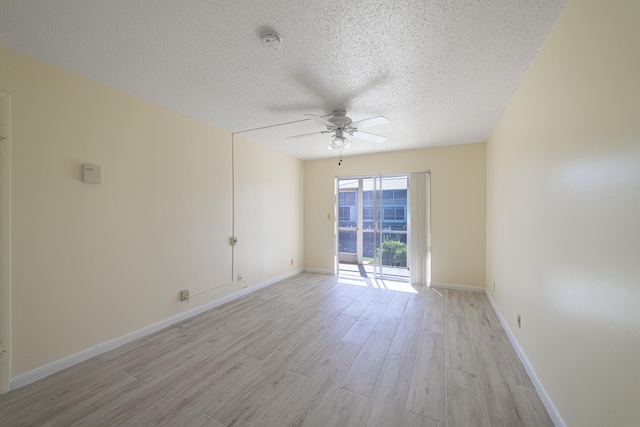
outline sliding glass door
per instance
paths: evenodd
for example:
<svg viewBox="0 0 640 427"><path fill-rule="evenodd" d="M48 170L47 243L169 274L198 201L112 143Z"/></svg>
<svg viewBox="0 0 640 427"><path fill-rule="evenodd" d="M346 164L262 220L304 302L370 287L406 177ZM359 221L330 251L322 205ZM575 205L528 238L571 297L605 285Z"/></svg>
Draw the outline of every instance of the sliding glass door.
<svg viewBox="0 0 640 427"><path fill-rule="evenodd" d="M373 176L343 179L338 180L337 210L338 216L338 259L340 263L359 265L361 273L378 277L392 277L396 279L409 279L408 228L408 176L402 176Z"/></svg>

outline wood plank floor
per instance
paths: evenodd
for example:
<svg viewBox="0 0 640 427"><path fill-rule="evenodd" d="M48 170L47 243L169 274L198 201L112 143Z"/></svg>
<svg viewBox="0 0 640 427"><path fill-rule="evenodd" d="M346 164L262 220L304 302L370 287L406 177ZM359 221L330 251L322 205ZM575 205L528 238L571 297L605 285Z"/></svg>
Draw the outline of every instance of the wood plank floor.
<svg viewBox="0 0 640 427"><path fill-rule="evenodd" d="M488 301L483 294L432 288L389 286L384 282L304 273L268 287L0 397L0 425L5 426L278 426L361 427L554 426Z"/></svg>

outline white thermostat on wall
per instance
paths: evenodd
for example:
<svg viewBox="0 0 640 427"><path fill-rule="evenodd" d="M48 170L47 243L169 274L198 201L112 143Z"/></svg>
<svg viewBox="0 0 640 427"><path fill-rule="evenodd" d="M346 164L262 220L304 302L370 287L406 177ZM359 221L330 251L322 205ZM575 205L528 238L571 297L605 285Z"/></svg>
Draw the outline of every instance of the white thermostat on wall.
<svg viewBox="0 0 640 427"><path fill-rule="evenodd" d="M83 171L82 178L84 183L90 183L97 184L101 183L101 167L97 165L93 164L83 164Z"/></svg>

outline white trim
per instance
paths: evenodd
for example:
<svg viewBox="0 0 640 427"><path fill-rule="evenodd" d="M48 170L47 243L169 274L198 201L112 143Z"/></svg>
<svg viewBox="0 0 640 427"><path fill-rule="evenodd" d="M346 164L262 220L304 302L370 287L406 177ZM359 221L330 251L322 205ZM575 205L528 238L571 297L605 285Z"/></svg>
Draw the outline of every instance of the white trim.
<svg viewBox="0 0 640 427"><path fill-rule="evenodd" d="M32 370L12 378L10 386L11 390L17 389L94 357L146 336L221 305L303 272L303 270L299 269L247 288L241 290L226 296L165 319L153 324L108 341L99 344Z"/></svg>
<svg viewBox="0 0 640 427"><path fill-rule="evenodd" d="M486 289L483 287L470 286L468 285L454 284L442 282L436 282L432 281L430 284L431 287L445 288L447 289L467 291L483 293L486 293Z"/></svg>
<svg viewBox="0 0 640 427"><path fill-rule="evenodd" d="M528 360L523 350L520 346L499 309L490 292L486 292L487 297L498 317L504 329L526 370L543 404L556 427L567 427L548 394L546 392L542 384L537 376L533 367Z"/></svg>
<svg viewBox="0 0 640 427"><path fill-rule="evenodd" d="M331 275L335 275L335 272L334 272L330 270L319 269L311 268L304 268L304 272L311 273L320 274Z"/></svg>

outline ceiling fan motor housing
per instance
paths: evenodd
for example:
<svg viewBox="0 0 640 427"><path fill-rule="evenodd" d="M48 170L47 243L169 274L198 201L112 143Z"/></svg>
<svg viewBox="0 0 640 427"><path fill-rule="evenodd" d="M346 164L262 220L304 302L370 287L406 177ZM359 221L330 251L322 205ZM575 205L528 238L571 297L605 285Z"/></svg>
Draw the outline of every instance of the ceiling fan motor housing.
<svg viewBox="0 0 640 427"><path fill-rule="evenodd" d="M337 127L335 128L344 128L352 124L352 119L346 116L346 112L342 110L338 110L333 112L333 116L327 120L332 123Z"/></svg>

